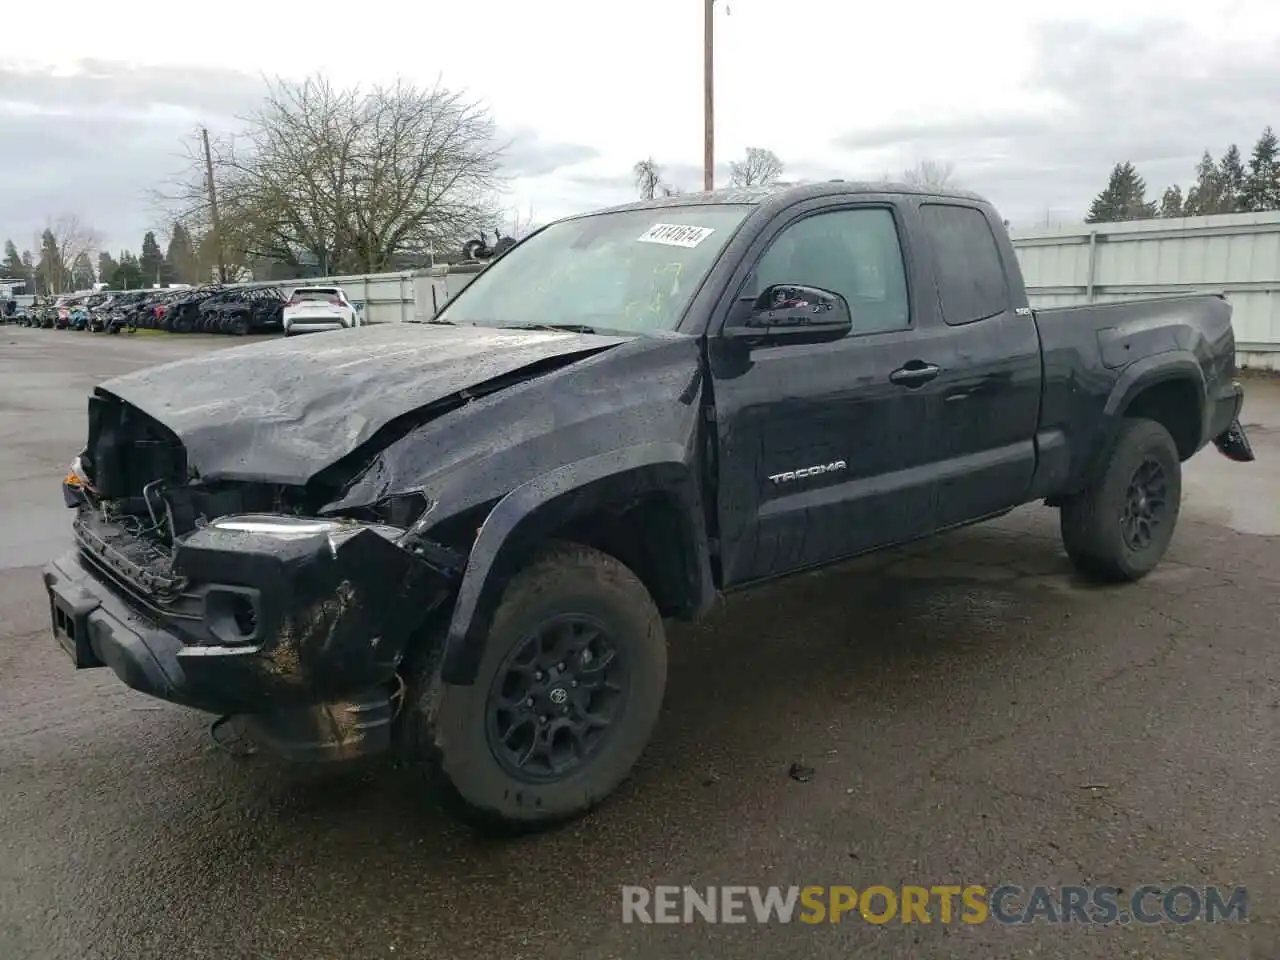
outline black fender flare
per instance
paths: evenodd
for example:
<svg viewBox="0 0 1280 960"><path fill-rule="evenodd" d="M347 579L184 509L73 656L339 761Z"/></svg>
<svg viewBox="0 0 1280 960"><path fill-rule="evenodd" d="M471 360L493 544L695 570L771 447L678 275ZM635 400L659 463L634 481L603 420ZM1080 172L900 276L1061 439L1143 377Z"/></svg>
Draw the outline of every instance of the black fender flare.
<svg viewBox="0 0 1280 960"><path fill-rule="evenodd" d="M1159 353L1142 359L1125 368L1114 384L1105 404L1103 416L1106 427L1105 439L1109 439L1119 427L1119 422L1123 412L1137 395L1151 386L1170 381L1187 381L1192 383L1197 395L1199 423L1197 449L1206 441L1209 421L1212 412L1208 400L1207 387L1202 366L1193 353L1184 349Z"/></svg>
<svg viewBox="0 0 1280 960"><path fill-rule="evenodd" d="M1104 415L1108 418L1118 418L1134 397L1147 388L1161 382L1172 380L1189 380L1195 383L1202 407L1206 394L1203 370L1195 355L1188 351L1180 350L1159 353L1139 360L1126 367L1115 382L1105 404Z"/></svg>
<svg viewBox="0 0 1280 960"><path fill-rule="evenodd" d="M615 450L567 464L516 487L498 502L482 524L472 548L457 592L441 658L441 680L452 685L473 684L487 639L487 628L504 586L534 546L574 516L618 498L661 492L674 496L679 507L683 551L695 581L697 614L714 604L715 592L698 475L690 465L685 447L676 443L646 443Z"/></svg>

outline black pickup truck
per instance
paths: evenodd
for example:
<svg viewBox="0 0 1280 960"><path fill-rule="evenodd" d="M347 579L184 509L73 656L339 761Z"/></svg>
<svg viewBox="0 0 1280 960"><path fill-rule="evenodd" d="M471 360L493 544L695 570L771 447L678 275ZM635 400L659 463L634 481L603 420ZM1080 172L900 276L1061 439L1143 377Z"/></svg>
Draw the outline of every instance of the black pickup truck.
<svg viewBox="0 0 1280 960"><path fill-rule="evenodd" d="M644 202L552 223L510 248L427 324L390 324L223 350L110 380L89 397L88 441L62 482L77 547L44 570L56 638L79 668L108 666L130 687L196 709L240 717L251 733L289 758L345 758L394 748L435 768L461 809L510 825L533 825L576 815L613 791L643 751L659 713L668 668L663 618L697 619L722 593L992 517L1034 500L1059 508L1065 552L1087 576L1137 581L1163 557L1179 513L1181 464L1211 441L1229 458L1247 461L1229 303L1212 295L1040 311L1030 310L1013 248L993 207L974 195L924 193L897 186L835 182L782 189L709 193Z"/></svg>

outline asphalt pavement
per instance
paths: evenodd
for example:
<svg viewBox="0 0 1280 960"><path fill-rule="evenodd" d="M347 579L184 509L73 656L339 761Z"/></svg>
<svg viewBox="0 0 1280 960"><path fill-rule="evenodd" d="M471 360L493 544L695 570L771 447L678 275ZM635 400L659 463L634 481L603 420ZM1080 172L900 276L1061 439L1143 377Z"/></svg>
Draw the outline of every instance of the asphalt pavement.
<svg viewBox="0 0 1280 960"><path fill-rule="evenodd" d="M672 629L670 688L657 737L630 782L596 813L551 833L512 841L481 838L449 820L411 777L383 762L348 768L296 768L263 754L237 758L211 744L207 717L133 694L105 670L76 672L50 637L38 566L70 543L57 481L85 438L85 395L96 382L129 370L237 342L219 337L136 337L0 328L0 960L122 958L555 958L1112 957L1280 958L1280 433L1280 381L1249 380L1244 419L1260 460L1237 466L1208 448L1187 464L1182 519L1167 561L1141 584L1097 589L1073 577L1057 539L1056 512L1037 506L919 545L790 579L729 601L698 629ZM870 923L855 913L837 924L623 924L621 890L624 885L1000 885L1247 886L1248 922L1143 924Z"/></svg>

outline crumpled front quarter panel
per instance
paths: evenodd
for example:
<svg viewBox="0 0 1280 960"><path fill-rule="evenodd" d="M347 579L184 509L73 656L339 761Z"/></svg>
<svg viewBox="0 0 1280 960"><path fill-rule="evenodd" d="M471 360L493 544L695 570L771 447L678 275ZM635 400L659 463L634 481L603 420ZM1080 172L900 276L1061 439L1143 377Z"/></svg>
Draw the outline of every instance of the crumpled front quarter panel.
<svg viewBox="0 0 1280 960"><path fill-rule="evenodd" d="M698 444L702 381L699 342L692 337L640 338L558 371L482 399L420 427L383 450L341 500L326 509L336 512L372 504L392 495L422 490L435 504L433 523L504 495L517 486L569 464L612 451L652 443L671 443L685 450L690 471L700 476Z"/></svg>

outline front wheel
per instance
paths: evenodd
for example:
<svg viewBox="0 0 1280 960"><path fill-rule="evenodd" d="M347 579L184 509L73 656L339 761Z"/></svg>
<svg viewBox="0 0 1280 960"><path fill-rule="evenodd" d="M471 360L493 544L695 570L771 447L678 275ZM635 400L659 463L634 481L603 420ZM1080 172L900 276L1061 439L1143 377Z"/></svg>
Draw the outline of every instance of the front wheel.
<svg viewBox="0 0 1280 960"><path fill-rule="evenodd" d="M1064 547L1073 564L1085 575L1107 582L1136 581L1150 572L1162 560L1172 537L1180 511L1181 487L1181 460L1175 443L1164 425L1145 419L1124 419L1098 474L1084 490L1063 500L1060 513L1060 526Z"/></svg>
<svg viewBox="0 0 1280 960"><path fill-rule="evenodd" d="M476 679L471 686L438 685L431 663L412 681L406 721L419 753L427 744L458 814L478 825L509 830L545 826L583 814L614 791L627 776L648 743L660 711L666 681L667 651L661 616L643 584L627 567L611 556L585 546L563 543L550 546L510 582L493 619Z"/></svg>

